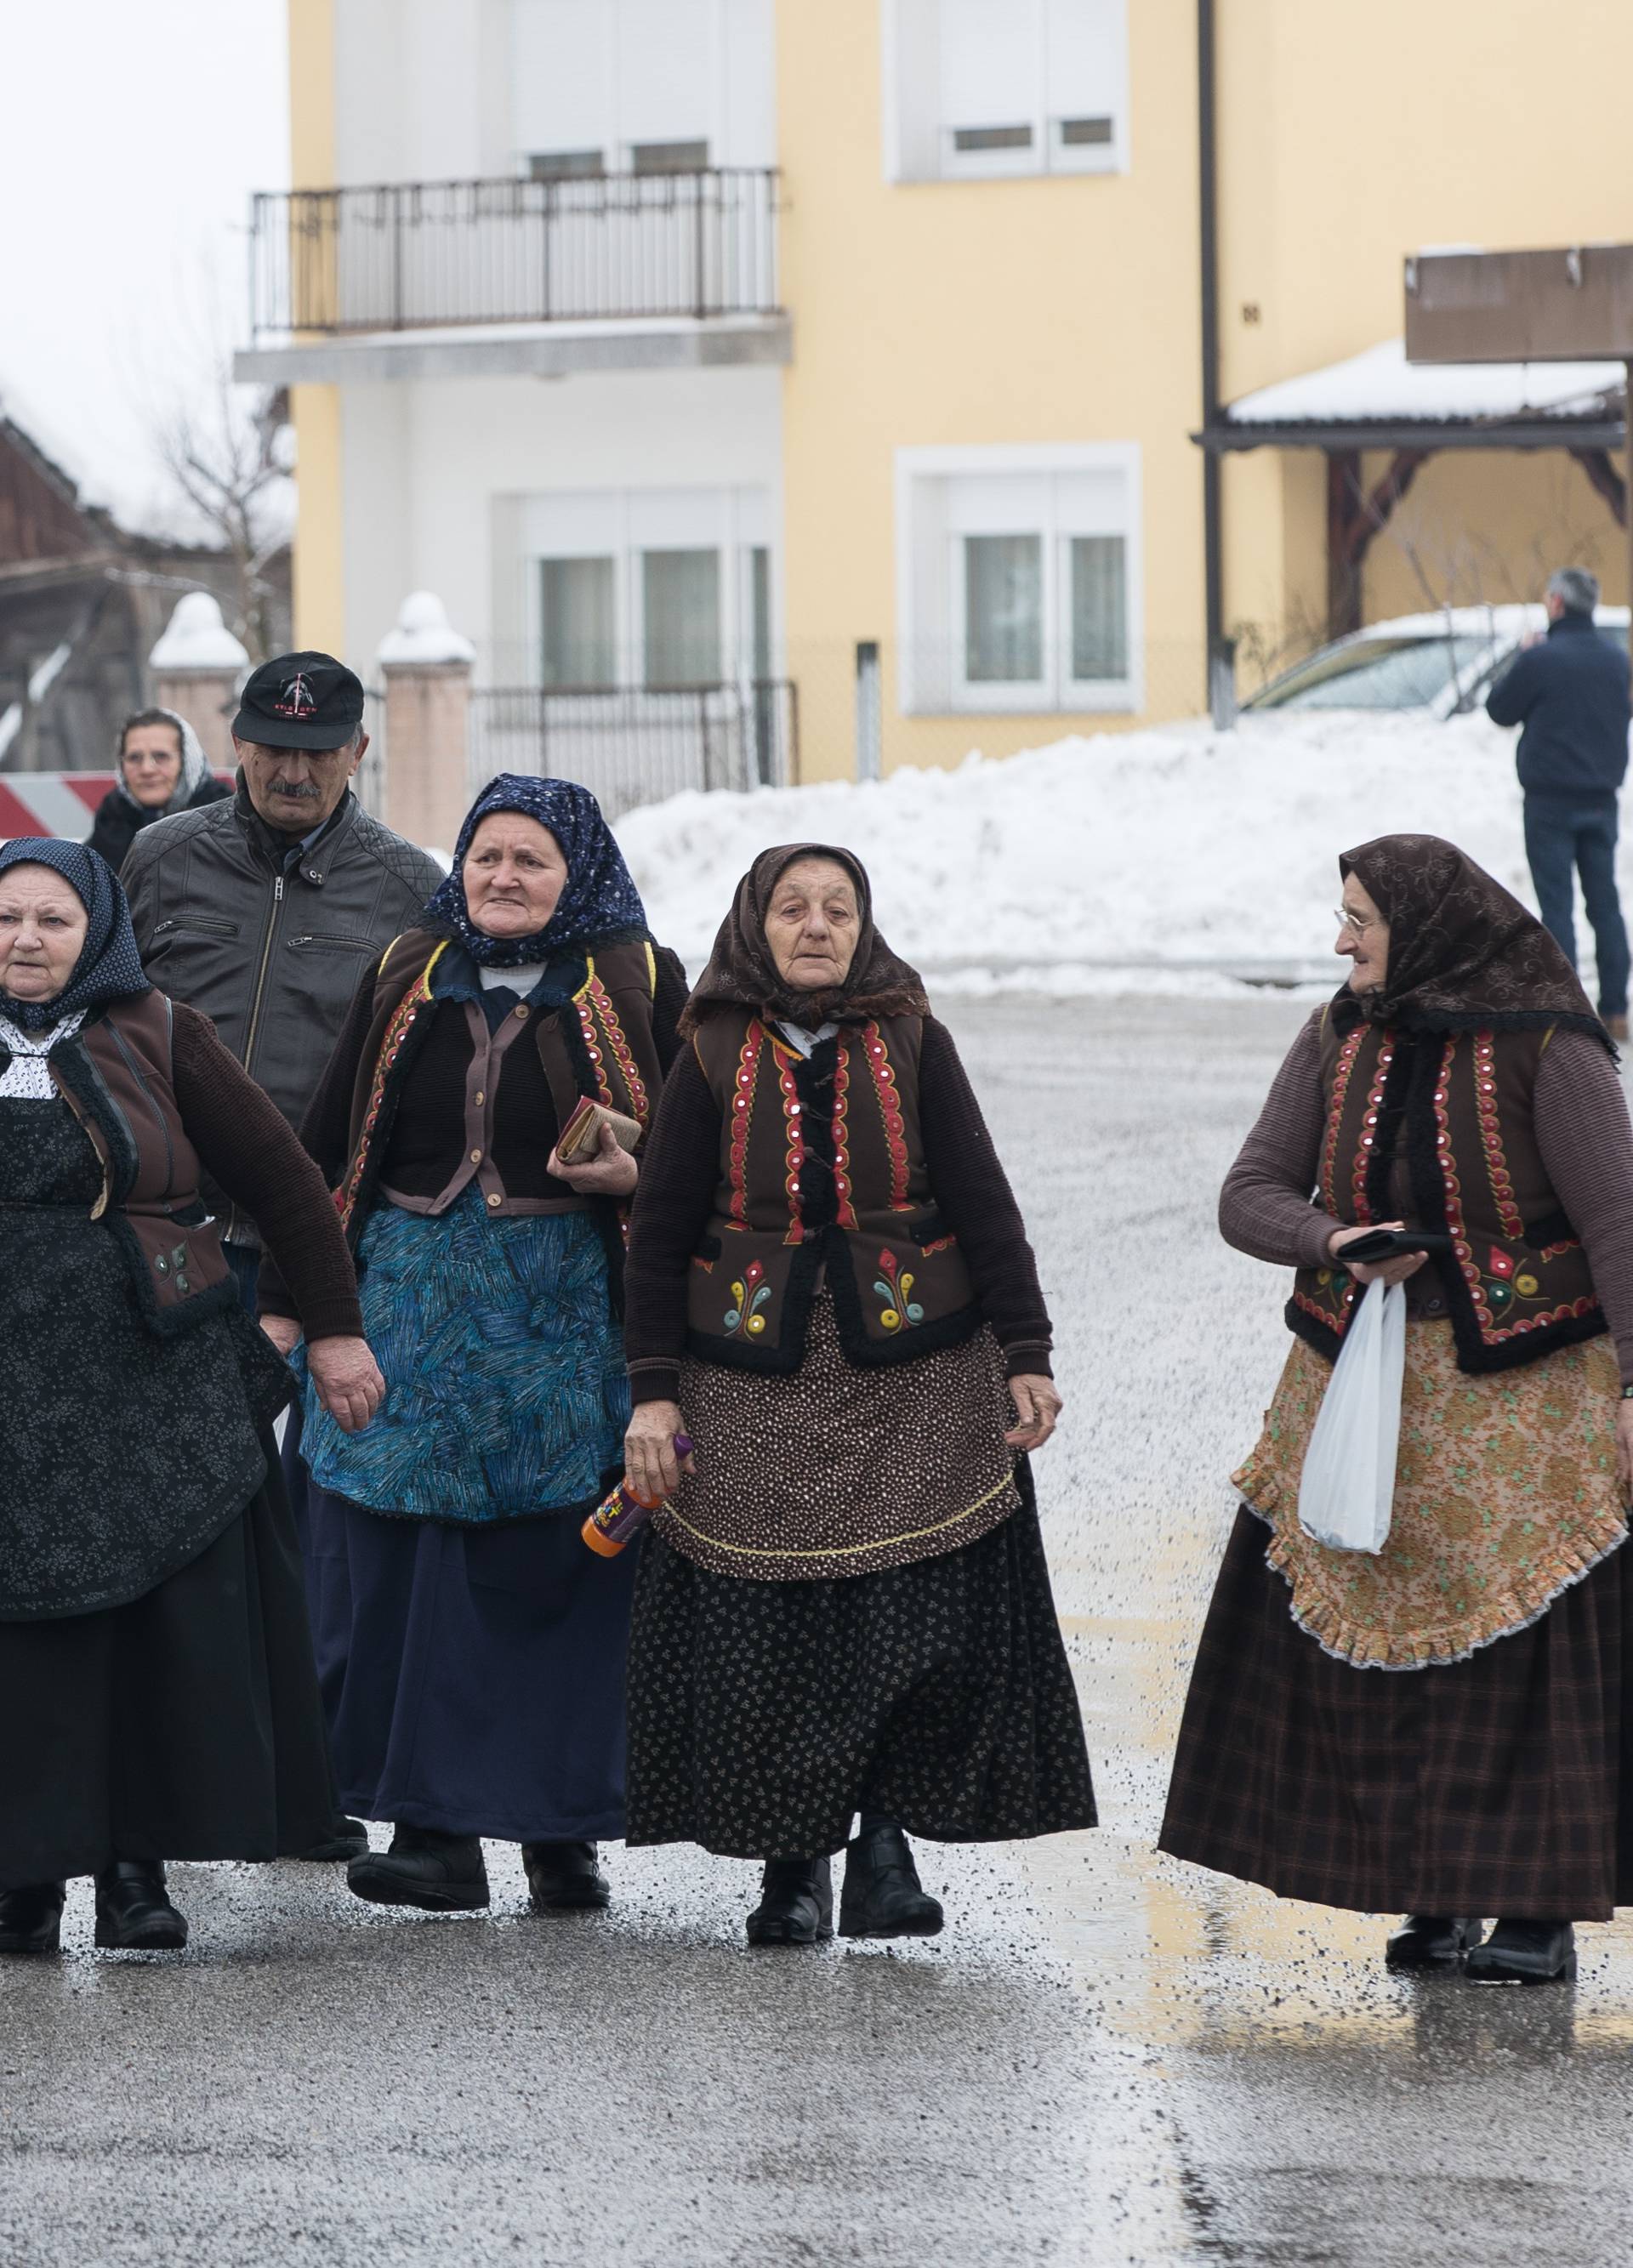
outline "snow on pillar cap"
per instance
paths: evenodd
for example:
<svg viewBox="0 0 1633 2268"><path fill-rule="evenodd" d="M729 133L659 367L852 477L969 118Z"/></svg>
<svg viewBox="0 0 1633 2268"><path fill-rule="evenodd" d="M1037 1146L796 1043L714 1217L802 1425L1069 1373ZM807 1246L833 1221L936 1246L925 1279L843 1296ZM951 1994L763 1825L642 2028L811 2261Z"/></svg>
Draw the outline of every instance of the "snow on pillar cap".
<svg viewBox="0 0 1633 2268"><path fill-rule="evenodd" d="M184 596L177 604L168 625L150 653L150 667L158 674L171 674L188 671L237 673L248 667L249 656L244 645L225 625L218 600L208 592L193 592Z"/></svg>
<svg viewBox="0 0 1633 2268"><path fill-rule="evenodd" d="M377 658L382 666L425 666L473 663L476 653L473 643L451 627L444 602L432 593L422 591L410 593L403 602L396 625L380 644Z"/></svg>

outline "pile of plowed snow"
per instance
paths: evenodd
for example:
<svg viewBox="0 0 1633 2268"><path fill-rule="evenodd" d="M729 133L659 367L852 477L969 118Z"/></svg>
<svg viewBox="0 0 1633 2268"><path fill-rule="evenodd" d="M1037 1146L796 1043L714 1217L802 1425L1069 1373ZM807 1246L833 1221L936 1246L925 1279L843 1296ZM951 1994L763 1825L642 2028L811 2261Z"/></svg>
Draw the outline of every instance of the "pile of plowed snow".
<svg viewBox="0 0 1633 2268"><path fill-rule="evenodd" d="M1452 837L1531 904L1511 735L1476 716L1448 721L1330 713L1245 720L1234 733L1216 735L1206 723L1067 740L1005 761L972 756L955 770L899 770L881 784L840 783L747 794L691 793L627 814L617 828L657 934L698 969L739 876L763 847L788 840L821 839L851 846L870 868L881 928L905 958L971 988L1035 984L1068 991L1230 985L1241 974L1328 976L1340 851L1385 832L1428 832Z"/></svg>

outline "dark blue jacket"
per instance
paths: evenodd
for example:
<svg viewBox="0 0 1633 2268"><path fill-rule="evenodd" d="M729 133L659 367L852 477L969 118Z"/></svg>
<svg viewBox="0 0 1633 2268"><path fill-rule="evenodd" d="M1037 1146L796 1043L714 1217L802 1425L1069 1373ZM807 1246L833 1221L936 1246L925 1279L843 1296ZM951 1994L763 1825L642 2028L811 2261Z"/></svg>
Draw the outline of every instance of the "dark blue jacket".
<svg viewBox="0 0 1633 2268"><path fill-rule="evenodd" d="M1614 795L1622 784L1629 761L1629 666L1626 646L1618 648L1600 634L1588 615L1566 614L1550 624L1546 641L1522 652L1490 690L1486 714L1499 725L1524 725L1518 749L1518 775L1526 793L1569 798Z"/></svg>

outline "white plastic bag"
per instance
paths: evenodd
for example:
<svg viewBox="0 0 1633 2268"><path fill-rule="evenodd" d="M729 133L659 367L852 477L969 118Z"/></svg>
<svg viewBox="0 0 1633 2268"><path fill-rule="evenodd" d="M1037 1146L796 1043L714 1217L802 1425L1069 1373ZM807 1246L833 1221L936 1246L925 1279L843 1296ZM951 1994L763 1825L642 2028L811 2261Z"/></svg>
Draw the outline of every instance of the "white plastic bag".
<svg viewBox="0 0 1633 2268"><path fill-rule="evenodd" d="M1403 1287L1375 1281L1367 1288L1341 1345L1309 1443L1301 1476L1298 1508L1301 1525L1312 1537L1334 1549L1379 1553L1390 1534L1398 1448L1405 1350L1406 1297Z"/></svg>

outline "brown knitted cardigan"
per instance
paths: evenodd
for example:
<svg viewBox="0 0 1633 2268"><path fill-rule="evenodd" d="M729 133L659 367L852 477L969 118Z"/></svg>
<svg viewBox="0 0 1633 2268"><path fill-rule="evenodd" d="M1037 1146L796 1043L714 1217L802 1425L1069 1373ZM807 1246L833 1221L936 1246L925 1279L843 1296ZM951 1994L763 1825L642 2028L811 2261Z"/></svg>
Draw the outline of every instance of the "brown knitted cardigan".
<svg viewBox="0 0 1633 2268"><path fill-rule="evenodd" d="M207 1017L179 1003L174 1005L172 1067L174 1094L189 1138L211 1179L256 1220L290 1289L292 1306L309 1340L335 1336L361 1336L362 1325L353 1269L340 1223L323 1181L278 1108L219 1041Z"/></svg>
<svg viewBox="0 0 1633 2268"><path fill-rule="evenodd" d="M1551 1183L1585 1251L1596 1291L1615 1342L1624 1382L1633 1382L1633 1132L1620 1079L1602 1043L1581 1031L1556 1029L1540 1061L1533 1101L1535 1135ZM1219 1203L1220 1230L1228 1242L1255 1258L1292 1268L1326 1265L1328 1238L1341 1224L1314 1204L1326 1114L1320 1079L1320 1010L1304 1024L1273 1082L1263 1109L1225 1181ZM1435 1296L1433 1270L1426 1268L1408 1281L1413 1311L1428 1316L1445 1312ZM1403 1170L1396 1174L1394 1216L1414 1226L1409 1183Z"/></svg>

